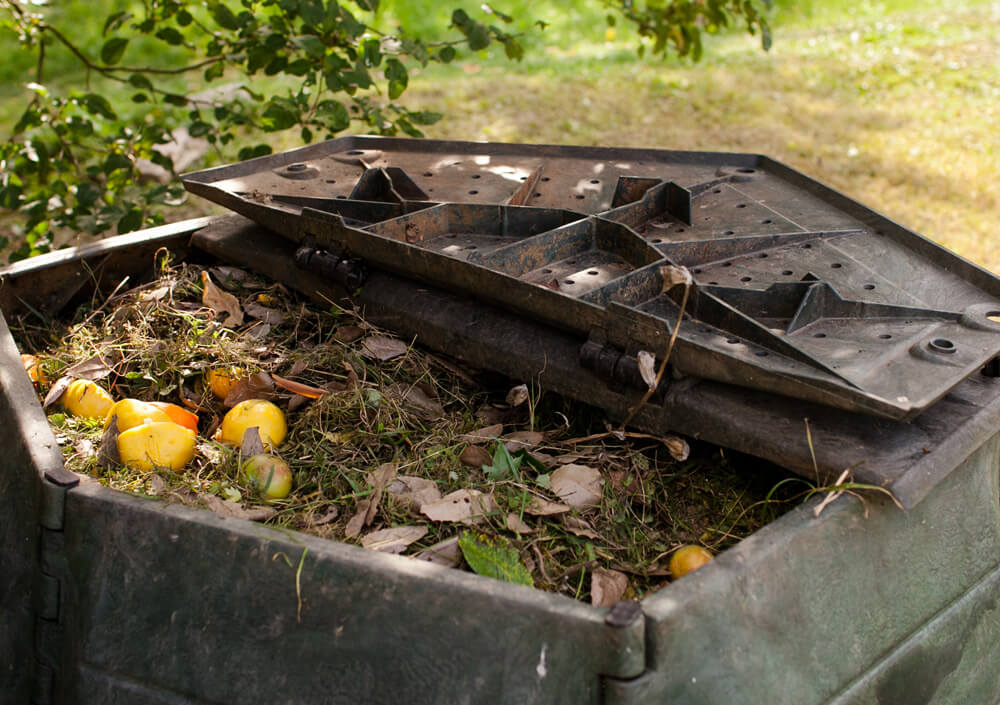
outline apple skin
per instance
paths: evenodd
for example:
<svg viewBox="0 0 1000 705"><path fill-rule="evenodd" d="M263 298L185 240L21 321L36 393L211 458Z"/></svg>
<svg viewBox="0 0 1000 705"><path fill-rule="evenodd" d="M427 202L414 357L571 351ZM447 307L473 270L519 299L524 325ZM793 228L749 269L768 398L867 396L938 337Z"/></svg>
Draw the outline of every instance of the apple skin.
<svg viewBox="0 0 1000 705"><path fill-rule="evenodd" d="M292 483L292 472L287 463L278 457L265 453L253 456L243 464L243 473L249 483L257 488L265 498L269 500L282 499L288 496Z"/></svg>
<svg viewBox="0 0 1000 705"><path fill-rule="evenodd" d="M685 545L675 551L669 562L669 568L674 580L678 579L689 573L694 571L712 560L713 556L711 552L701 546L693 545Z"/></svg>

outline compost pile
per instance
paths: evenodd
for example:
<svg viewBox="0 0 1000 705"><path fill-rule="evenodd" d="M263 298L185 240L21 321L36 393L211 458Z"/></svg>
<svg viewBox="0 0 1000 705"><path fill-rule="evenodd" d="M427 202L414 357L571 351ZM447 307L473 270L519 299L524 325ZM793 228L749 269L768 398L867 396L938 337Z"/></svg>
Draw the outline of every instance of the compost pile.
<svg viewBox="0 0 1000 705"><path fill-rule="evenodd" d="M352 311L308 304L283 286L237 268L160 262L157 279L81 308L74 322L16 329L27 371L35 382L70 470L116 489L289 528L569 595L602 606L648 593L684 573L683 558L695 565L773 520L790 506L795 482L774 468L742 472L716 448L697 449L692 457L684 439L624 432L603 420L598 411L540 392L539 387L485 374L377 330Z"/></svg>

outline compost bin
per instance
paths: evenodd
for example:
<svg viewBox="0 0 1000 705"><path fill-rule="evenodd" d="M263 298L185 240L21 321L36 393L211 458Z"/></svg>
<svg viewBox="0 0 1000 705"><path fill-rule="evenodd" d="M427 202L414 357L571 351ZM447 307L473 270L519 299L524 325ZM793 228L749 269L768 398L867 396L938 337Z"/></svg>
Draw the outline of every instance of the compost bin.
<svg viewBox="0 0 1000 705"><path fill-rule="evenodd" d="M471 362L587 402L643 430L676 431L765 458L824 482L851 468L855 479L891 491L901 506L878 493L860 501L846 495L817 512L818 498L780 517L685 579L640 600L601 610L563 597L395 556L116 492L69 473L6 326L1 324L5 458L0 467L5 592L0 608L3 702L49 703L464 702L501 703L995 703L1000 695L1000 385L993 360L1000 350L1000 287L993 276L825 187L763 156L346 138L187 177L186 185L246 215L189 222L48 255L4 268L0 300L5 318L61 312L95 286L109 292L126 275L140 278L161 246L187 257L238 262L319 299L352 300L373 322ZM642 351L671 366L643 406L635 406L648 385L636 369Z"/></svg>

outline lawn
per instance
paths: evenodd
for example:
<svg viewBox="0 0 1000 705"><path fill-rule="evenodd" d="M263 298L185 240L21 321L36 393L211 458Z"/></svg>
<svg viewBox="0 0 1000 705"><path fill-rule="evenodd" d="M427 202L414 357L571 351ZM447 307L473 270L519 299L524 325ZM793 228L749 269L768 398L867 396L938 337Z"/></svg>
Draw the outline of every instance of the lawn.
<svg viewBox="0 0 1000 705"><path fill-rule="evenodd" d="M888 0L884 2L781 2L774 13L775 41L771 52L761 52L759 40L734 31L710 38L701 63L635 56L635 35L619 22L612 38L597 3L561 0L538 7L519 0L502 4L527 32L528 58L516 65L483 51L447 66L433 65L415 77L405 98L414 106L445 112L445 120L425 130L429 137L441 138L752 152L772 156L836 188L993 271L1000 271L1000 241L990 236L1000 230L1000 186L995 176L1000 160L1000 34L1000 2L958 0L943 8L928 0ZM424 0L417 2L383 2L383 12L428 35L448 20L445 5ZM13 56L2 71L0 121L9 125L18 115L19 77L31 72ZM193 202L175 217L194 215L209 206ZM276 148L295 147L292 134L274 139ZM83 81L86 77L61 71L55 81ZM544 33L531 29L534 18L550 23ZM0 35L0 46L10 46L12 37Z"/></svg>

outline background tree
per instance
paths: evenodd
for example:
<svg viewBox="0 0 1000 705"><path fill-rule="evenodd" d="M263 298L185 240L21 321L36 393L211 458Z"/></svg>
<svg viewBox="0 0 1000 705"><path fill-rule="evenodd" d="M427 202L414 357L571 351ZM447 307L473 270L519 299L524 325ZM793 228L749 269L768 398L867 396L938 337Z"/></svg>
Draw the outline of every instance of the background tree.
<svg viewBox="0 0 1000 705"><path fill-rule="evenodd" d="M477 52L498 44L510 61L524 57L524 33L509 30L515 18L484 4L474 14L455 8L442 38L427 42L403 26L392 27L375 0L242 0L239 4L214 1L149 0L99 19L101 31L96 47L80 39L86 34L49 21L45 7L16 0L0 0L0 25L16 32L21 51L32 55L33 77L24 83L32 99L0 148L0 207L16 213L15 237L0 236L0 250L8 248L12 260L48 251L56 230L91 233L124 232L164 221L163 208L183 201L183 190L175 179L162 184L145 178L138 166L146 160L174 174L174 162L163 147L176 140L178 127L214 146L216 160L241 160L270 153L276 140L289 146L333 137L344 130L421 137L420 128L441 119L437 112L409 110L401 101L414 68L454 61L460 52ZM652 0L640 6L631 0L605 0L608 24L631 22L646 41L638 50L698 58L702 55L702 34L741 20L751 34L760 34L765 50L770 46L770 31L759 0ZM83 70L83 85L54 89L50 57L57 51L69 55ZM155 62L133 62L132 55L156 56ZM267 137L265 133L289 133L290 138ZM527 31L537 32L545 28L539 21Z"/></svg>

